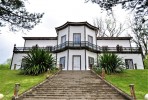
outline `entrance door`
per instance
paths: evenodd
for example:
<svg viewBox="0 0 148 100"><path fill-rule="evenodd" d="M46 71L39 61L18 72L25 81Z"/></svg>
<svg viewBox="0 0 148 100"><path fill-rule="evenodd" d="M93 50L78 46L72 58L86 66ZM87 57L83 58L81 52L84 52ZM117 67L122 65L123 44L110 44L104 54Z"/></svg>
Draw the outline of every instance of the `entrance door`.
<svg viewBox="0 0 148 100"><path fill-rule="evenodd" d="M73 70L81 70L81 56L79 55L74 55L73 58Z"/></svg>
<svg viewBox="0 0 148 100"><path fill-rule="evenodd" d="M131 59L125 59L126 69L134 69L133 62L133 60Z"/></svg>

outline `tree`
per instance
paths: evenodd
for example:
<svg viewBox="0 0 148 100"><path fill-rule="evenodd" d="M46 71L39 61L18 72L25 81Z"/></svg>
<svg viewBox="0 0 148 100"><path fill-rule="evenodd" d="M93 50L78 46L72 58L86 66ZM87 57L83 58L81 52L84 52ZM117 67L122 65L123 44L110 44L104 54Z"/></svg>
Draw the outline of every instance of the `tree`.
<svg viewBox="0 0 148 100"><path fill-rule="evenodd" d="M13 59L9 58L8 58L5 63L6 65L7 63L10 67L11 61Z"/></svg>
<svg viewBox="0 0 148 100"><path fill-rule="evenodd" d="M97 4L102 8L106 9L108 11L112 11L112 8L119 4L123 5L122 6L122 8L131 9L133 11L135 11L136 18L140 19L142 23L146 23L144 22L148 21L148 18L144 16L148 16L148 0L85 0L86 2L90 1Z"/></svg>
<svg viewBox="0 0 148 100"><path fill-rule="evenodd" d="M24 56L23 60L22 61L22 66L21 70L22 68L22 72L23 74L32 75L37 75L47 71L47 70L52 68L54 66L55 62L55 60L52 56L52 54L47 51L46 51L42 49L38 49L40 48L36 47L34 48L27 53L27 56Z"/></svg>
<svg viewBox="0 0 148 100"><path fill-rule="evenodd" d="M43 12L42 14L38 13L31 13L27 12L27 10L25 8L25 1L27 0L0 0L0 27L5 27L3 26L9 25L9 26L12 32L13 31L17 31L21 29L25 29L30 30L36 25L39 23L40 23L41 18L43 17Z"/></svg>
<svg viewBox="0 0 148 100"><path fill-rule="evenodd" d="M130 23L131 28L132 32L133 33L128 35L132 36L133 34L133 40L132 40L137 46L142 48L144 52L143 56L143 58L145 54L146 56L148 53L148 27L146 23L142 23L141 21L135 20L133 21L129 21Z"/></svg>
<svg viewBox="0 0 148 100"><path fill-rule="evenodd" d="M109 16L108 16L103 20L102 18L94 20L94 25L99 28L98 33L99 33L98 36L101 37L106 37L104 36L109 37L118 37L128 28L124 28L124 24L123 24L118 21L117 20L114 15L114 14L113 10Z"/></svg>
<svg viewBox="0 0 148 100"><path fill-rule="evenodd" d="M98 36L101 37L118 37L128 28L124 28L124 24L117 22L117 21L114 17L110 17L112 18L107 19L106 18L104 22L103 19L98 19L94 20L94 25L99 28L98 32Z"/></svg>

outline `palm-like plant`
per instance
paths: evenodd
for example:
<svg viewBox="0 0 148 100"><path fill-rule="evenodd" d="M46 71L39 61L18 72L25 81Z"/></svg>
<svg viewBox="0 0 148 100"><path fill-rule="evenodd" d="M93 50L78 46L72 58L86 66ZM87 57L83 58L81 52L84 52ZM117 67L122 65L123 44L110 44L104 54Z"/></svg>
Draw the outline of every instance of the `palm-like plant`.
<svg viewBox="0 0 148 100"><path fill-rule="evenodd" d="M41 73L45 72L49 69L51 69L54 65L55 61L53 57L52 58L52 54L42 49L37 48L33 48L33 49L29 51L29 54L28 52L26 57L25 55L23 59L22 71L24 74L33 75L37 75Z"/></svg>
<svg viewBox="0 0 148 100"><path fill-rule="evenodd" d="M118 57L119 56L113 53L104 53L104 54L99 56L99 61L102 68L104 68L106 73L109 74L118 72L122 72L123 71L123 67L124 63L123 64L122 58Z"/></svg>

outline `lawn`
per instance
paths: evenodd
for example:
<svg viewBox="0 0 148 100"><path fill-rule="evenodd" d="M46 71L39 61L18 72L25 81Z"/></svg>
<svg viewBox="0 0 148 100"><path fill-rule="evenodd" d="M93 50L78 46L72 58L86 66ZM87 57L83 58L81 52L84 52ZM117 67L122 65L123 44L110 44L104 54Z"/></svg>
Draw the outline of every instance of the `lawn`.
<svg viewBox="0 0 148 100"><path fill-rule="evenodd" d="M123 73L118 74L106 75L106 78L105 79L111 83L125 92L129 94L130 94L130 91L129 84L134 84L135 86L135 91L137 100L142 99L144 99L144 95L147 94L148 94L148 69L144 70L125 70L125 72Z"/></svg>
<svg viewBox="0 0 148 100"><path fill-rule="evenodd" d="M15 83L20 83L21 86L20 89L19 93L21 93L26 90L35 85L43 81L43 79L44 81L46 77L46 73L42 74L38 76L31 76L23 75L19 75L19 71L17 70L16 70L0 69L0 93L4 94L4 96L5 96L3 100L11 100L11 98L13 95L14 87Z"/></svg>

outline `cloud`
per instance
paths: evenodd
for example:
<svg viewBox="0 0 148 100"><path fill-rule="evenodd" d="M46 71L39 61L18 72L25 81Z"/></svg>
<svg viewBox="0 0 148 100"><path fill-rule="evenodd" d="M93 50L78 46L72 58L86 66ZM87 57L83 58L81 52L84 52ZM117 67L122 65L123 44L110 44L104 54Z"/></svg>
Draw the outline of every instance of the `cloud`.
<svg viewBox="0 0 148 100"><path fill-rule="evenodd" d="M34 28L34 29L30 31L25 34L18 32L15 34L11 32L7 31L7 29L4 29L0 35L0 63L3 63L8 58L12 57L14 43L17 46L23 47L24 45L24 41L22 38L22 36L38 36L43 37L56 36L55 26L56 27L63 25L65 22L70 21L87 21L91 24L93 24L93 19L102 16L104 16L104 13L101 13L101 10L97 4L94 4L90 2L84 4L85 0L28 0L26 3L26 7L29 12L37 12L39 13L44 12L45 14L43 18L42 19L42 23L41 23ZM122 16L121 14L118 15Z"/></svg>

